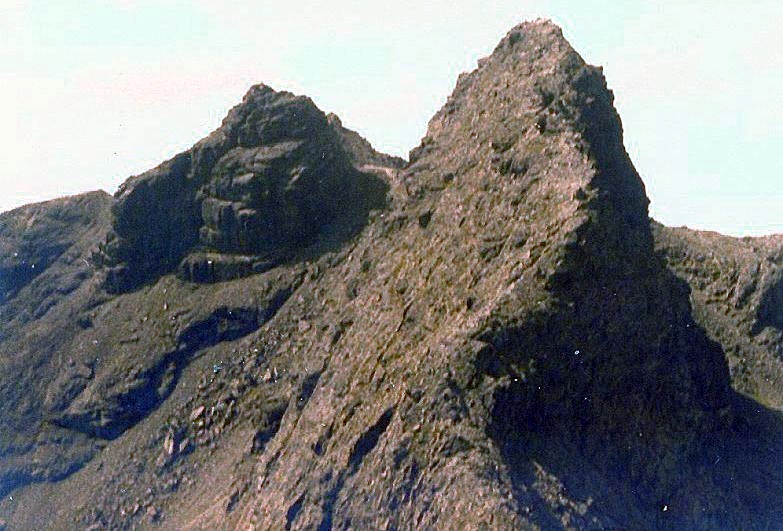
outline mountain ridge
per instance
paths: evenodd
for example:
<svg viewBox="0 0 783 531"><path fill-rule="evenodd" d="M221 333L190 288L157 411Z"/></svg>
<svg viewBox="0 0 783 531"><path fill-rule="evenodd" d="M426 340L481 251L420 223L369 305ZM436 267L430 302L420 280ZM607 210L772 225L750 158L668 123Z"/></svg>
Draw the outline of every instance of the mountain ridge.
<svg viewBox="0 0 783 531"><path fill-rule="evenodd" d="M687 236L650 223L644 186L623 146L621 123L600 69L587 65L550 21L515 26L473 72L463 75L407 162L375 152L370 145L302 97L256 85L216 132L161 166L128 180L113 199L96 195L96 221L45 270L80 269L75 288L46 303L44 273L18 277L0 311L16 316L20 302L44 309L0 330L1 389L12 413L1 423L0 475L14 499L0 501L0 516L15 527L315 528L659 528L762 527L783 519L775 501L783 489L783 476L753 476L783 449L780 416L734 392L755 389L736 378L737 352L748 352L771 368L778 363L772 342L729 342L720 332L736 323L705 318ZM750 294L763 326L777 323L776 276ZM12 262L16 241L1 239L0 264ZM20 397L20 375L32 381L32 366L38 380ZM22 209L0 216L5 223L23 217Z"/></svg>

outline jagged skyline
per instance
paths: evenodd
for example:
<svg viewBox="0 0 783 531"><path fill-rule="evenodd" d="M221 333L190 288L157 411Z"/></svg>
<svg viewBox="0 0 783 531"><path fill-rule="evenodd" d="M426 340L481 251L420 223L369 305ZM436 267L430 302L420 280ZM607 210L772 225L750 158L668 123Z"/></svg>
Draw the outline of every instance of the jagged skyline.
<svg viewBox="0 0 783 531"><path fill-rule="evenodd" d="M0 91L5 170L0 178L0 212L25 203L101 188L113 193L123 180L184 149L216 127L227 109L254 83L265 82L279 89L310 95L323 110L335 112L383 151L403 156L418 143L433 112L441 106L459 72L471 70L513 23L544 16L560 24L588 62L603 66L624 122L626 145L651 197L651 214L663 222L738 235L783 232L783 222L776 213L783 194L775 181L783 166L775 154L781 151L781 94L777 88L780 56L763 52L781 48L780 24L783 8L769 1L738 7L692 2L669 2L651 7L633 3L547 1L513 2L474 2L382 5L344 1L328 7L306 4L300 10L241 1L187 3L120 0L44 4L12 1L3 3L1 55L6 66Z"/></svg>
<svg viewBox="0 0 783 531"><path fill-rule="evenodd" d="M513 27L474 72L460 77L408 162L383 154L308 99L259 84L251 87L214 132L187 151L123 183L116 198L99 191L28 206L0 215L0 509L0 529L280 529L648 529L767 529L783 522L782 416L783 348L783 236L735 239L650 223L644 186L624 147L622 126L602 69L588 65L551 21L534 21Z"/></svg>

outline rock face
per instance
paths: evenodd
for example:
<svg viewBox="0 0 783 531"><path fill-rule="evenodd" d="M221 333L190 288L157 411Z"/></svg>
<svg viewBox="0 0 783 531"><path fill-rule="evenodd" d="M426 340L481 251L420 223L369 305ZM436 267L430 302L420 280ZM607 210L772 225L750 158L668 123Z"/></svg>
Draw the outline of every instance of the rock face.
<svg viewBox="0 0 783 531"><path fill-rule="evenodd" d="M258 85L249 90L241 104L231 110L219 129L188 151L177 156L151 171L127 181L117 194L117 201L113 208L113 228L98 260L111 267L107 287L112 291L127 291L172 270L192 251L211 251L230 256L204 258L203 253L185 263L181 271L191 280L222 280L268 267L304 246L328 225L356 221L370 210L384 205L385 185L372 175L360 173L339 143L339 133L310 99ZM244 259L231 259L231 255L242 255Z"/></svg>
<svg viewBox="0 0 783 531"><path fill-rule="evenodd" d="M64 253L82 238L88 235L91 229L105 217L104 213L111 201L109 195L102 192L95 192L80 196L23 207L12 212L0 215L0 307L15 297L38 276L63 257ZM61 279L57 283L67 284L69 280ZM68 262L74 261L72 256Z"/></svg>
<svg viewBox="0 0 783 531"><path fill-rule="evenodd" d="M69 340L88 323L88 318L78 310L88 303L87 293L94 292L97 284L93 265L89 261L91 247L107 232L111 197L101 191L24 207L0 215L0 380L0 401L3 405L3 413L0 417L0 495L31 480L49 480L63 477L85 462L95 449L94 441L46 427L42 421L42 406L47 385L60 374L65 396L77 392L92 373L89 365L77 363L70 354Z"/></svg>
<svg viewBox="0 0 783 531"><path fill-rule="evenodd" d="M706 320L695 289L693 313L687 281L713 275L689 264L695 248L689 238L650 224L643 185L623 147L621 124L600 69L585 64L552 23L535 22L515 27L473 73L463 75L407 164L377 152L333 116L326 117L307 99L255 86L214 134L155 170L129 180L95 227L91 269L82 287L36 319L2 330L3 395L21 432L2 424L4 490L15 495L0 502L0 515L16 528L124 527L304 529L519 528L765 528L782 522L783 473L769 467L783 456L783 427L778 414L731 390L732 353L778 323L780 296L756 282L741 299L760 301L755 321ZM23 398L15 382L33 370L26 357L34 356L38 379ZM27 287L14 287L1 309L28 300ZM21 356L15 352L33 338L38 340ZM18 236L3 237L9 251Z"/></svg>
<svg viewBox="0 0 783 531"><path fill-rule="evenodd" d="M331 113L327 116L330 125L340 140L341 144L348 154L352 162L356 165L362 167L371 167L392 168L399 169L405 166L406 161L400 158L380 153L373 149L368 141L363 138L357 133L343 127L341 120L335 114Z"/></svg>
<svg viewBox="0 0 783 531"><path fill-rule="evenodd" d="M695 318L714 340L720 342L724 349L735 388L766 406L778 410L783 409L783 329L783 239L779 236L738 239L711 233L669 228L654 223L656 247L663 255L674 272L689 284Z"/></svg>

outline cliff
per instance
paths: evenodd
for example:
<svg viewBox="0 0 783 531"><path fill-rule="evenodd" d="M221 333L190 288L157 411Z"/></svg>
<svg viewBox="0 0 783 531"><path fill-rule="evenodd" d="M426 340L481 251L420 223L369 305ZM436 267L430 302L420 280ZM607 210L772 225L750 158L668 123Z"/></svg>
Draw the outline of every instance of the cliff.
<svg viewBox="0 0 783 531"><path fill-rule="evenodd" d="M783 431L773 386L747 387L736 371L779 366L767 336L779 339L780 304L774 275L713 305L701 294L721 291L723 283L707 286L692 236L650 224L644 187L623 146L622 126L600 69L586 64L551 22L539 21L514 27L474 72L463 74L407 163L382 154L304 97L254 86L216 132L161 166L127 181L113 199L98 194L27 207L0 216L0 313L0 389L7 412L0 422L0 474L3 496L0 513L9 528L83 528L444 529L764 528L782 522L783 473L768 464L780 462ZM757 255L749 253L729 270L718 260L721 279L752 268ZM758 311L723 311L731 297L753 302ZM80 278L71 291L56 292L67 274ZM736 359L747 350L762 362L742 365ZM31 260L41 265L35 275L25 268Z"/></svg>

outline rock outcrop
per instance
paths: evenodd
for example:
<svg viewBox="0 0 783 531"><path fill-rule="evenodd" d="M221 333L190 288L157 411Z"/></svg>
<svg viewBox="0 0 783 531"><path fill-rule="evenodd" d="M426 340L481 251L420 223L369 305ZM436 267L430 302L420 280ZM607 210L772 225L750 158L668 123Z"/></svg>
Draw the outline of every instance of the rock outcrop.
<svg viewBox="0 0 783 531"><path fill-rule="evenodd" d="M95 292L98 282L89 258L96 241L105 236L110 220L111 196L101 191L23 207L0 215L0 363L0 402L4 405L0 421L0 496L31 480L51 480L65 477L87 461L97 447L88 438L50 430L42 422L42 406L47 385L57 378L67 382L66 395L76 392L84 380L90 377L90 366L75 362L70 353L69 341L89 324L89 318L79 310L90 304L99 304L101 296L91 298L86 294Z"/></svg>
<svg viewBox="0 0 783 531"><path fill-rule="evenodd" d="M53 264L63 257L65 252L86 236L94 237L90 230L103 219L107 220L105 213L111 203L111 197L102 191L23 207L0 215L0 307L14 298L37 277ZM74 257L65 257L69 263L75 262ZM68 280L62 279L56 283L69 284ZM39 311L34 317L41 316Z"/></svg>
<svg viewBox="0 0 783 531"><path fill-rule="evenodd" d="M732 238L714 233L694 231L683 228L669 228L654 223L656 247L663 255L672 270L690 286L692 304L695 318L711 337L723 346L735 388L766 406L778 410L783 409L783 283L783 238L777 236L754 238Z"/></svg>
<svg viewBox="0 0 783 531"><path fill-rule="evenodd" d="M353 164L359 167L391 168L395 169L399 169L405 166L406 161L401 158L377 152L368 141L355 132L345 128L337 115L330 113L327 117L330 125L333 129L340 140L341 144L348 154Z"/></svg>
<svg viewBox="0 0 783 531"><path fill-rule="evenodd" d="M774 278L746 289L759 304L753 321L708 320L686 284L703 275L690 265L692 242L649 223L644 187L623 146L622 128L601 70L586 64L552 23L539 21L514 27L475 71L463 75L407 164L374 151L368 143L303 98L255 86L213 135L161 166L126 183L111 206L111 220L95 229L94 265L81 288L33 320L3 333L0 358L17 360L0 378L17 426L32 418L31 429L11 440L4 424L0 474L13 499L0 501L0 514L12 527L117 528L160 525L170 528L292 529L531 528L602 529L765 528L782 522L783 474L767 466L783 456L783 425L778 414L731 390L733 330L752 335L778 326L780 301ZM39 378L24 400L14 383L31 368L14 350L33 337ZM9 295L11 305L25 299L24 289Z"/></svg>
<svg viewBox="0 0 783 531"><path fill-rule="evenodd" d="M100 263L111 266L107 287L112 291L127 291L175 269L188 254L196 252L180 269L183 276L194 281L224 280L269 268L312 242L313 238L334 224L360 224L369 211L383 206L385 186L375 175L358 171L341 143L342 134L308 98L277 91L259 84L249 91L240 105L231 110L219 129L187 151L146 173L128 180L120 189L113 210L113 230L98 257Z"/></svg>

